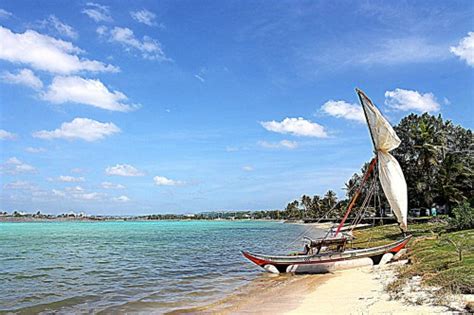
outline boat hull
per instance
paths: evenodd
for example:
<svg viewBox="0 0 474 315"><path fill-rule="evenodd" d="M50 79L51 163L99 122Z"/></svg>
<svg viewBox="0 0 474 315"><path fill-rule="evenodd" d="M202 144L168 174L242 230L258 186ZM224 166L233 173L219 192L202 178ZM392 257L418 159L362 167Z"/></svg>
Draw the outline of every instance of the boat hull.
<svg viewBox="0 0 474 315"><path fill-rule="evenodd" d="M356 249L346 250L342 252L331 252L312 255L282 256L275 256L256 254L244 251L242 253L246 258L263 269L268 272L277 273L293 272L296 273L325 273L337 270L375 265L379 264L385 254L395 254L405 247L412 236L408 236L398 241L387 245L363 249Z"/></svg>

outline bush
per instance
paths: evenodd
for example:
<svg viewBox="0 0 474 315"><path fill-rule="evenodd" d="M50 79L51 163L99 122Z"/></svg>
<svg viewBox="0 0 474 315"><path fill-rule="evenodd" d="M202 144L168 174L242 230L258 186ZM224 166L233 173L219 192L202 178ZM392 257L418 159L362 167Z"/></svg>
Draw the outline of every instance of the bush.
<svg viewBox="0 0 474 315"><path fill-rule="evenodd" d="M474 228L474 207L473 209L467 201L461 205L457 207L452 210L453 217L450 220L450 226L453 230L457 230L472 229Z"/></svg>

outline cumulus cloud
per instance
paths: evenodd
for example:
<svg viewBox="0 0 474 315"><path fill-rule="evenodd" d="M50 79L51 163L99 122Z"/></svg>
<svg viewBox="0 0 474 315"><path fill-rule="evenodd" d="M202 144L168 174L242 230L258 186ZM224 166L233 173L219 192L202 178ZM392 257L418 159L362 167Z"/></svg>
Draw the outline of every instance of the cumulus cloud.
<svg viewBox="0 0 474 315"><path fill-rule="evenodd" d="M390 107L397 110L408 111L413 110L421 112L432 112L439 111L440 105L437 101L435 97L432 93L428 93L422 94L417 91L407 90L398 88L392 91L385 91L385 104Z"/></svg>
<svg viewBox="0 0 474 315"><path fill-rule="evenodd" d="M318 124L305 119L300 117L298 118L286 118L280 122L275 121L259 122L263 127L269 131L285 134L289 134L297 136L304 136L311 137L324 138L328 136L326 132L324 127Z"/></svg>
<svg viewBox="0 0 474 315"><path fill-rule="evenodd" d="M109 8L106 6L91 2L88 2L85 9L83 9L82 13L86 14L89 18L93 19L96 22L109 22L113 21L113 20L110 14Z"/></svg>
<svg viewBox="0 0 474 315"><path fill-rule="evenodd" d="M141 23L145 24L149 26L153 26L157 25L155 21L156 15L152 12L149 11L145 9L140 10L136 11L131 11L130 14L133 19Z"/></svg>
<svg viewBox="0 0 474 315"><path fill-rule="evenodd" d="M469 66L474 67L474 32L468 32L468 35L462 39L460 41L457 46L451 47L450 46L450 51L457 56L462 60L464 60Z"/></svg>
<svg viewBox="0 0 474 315"><path fill-rule="evenodd" d="M55 104L60 104L69 102L87 105L113 111L119 111L124 112L132 110L133 107L124 103L128 99L126 95L119 91L110 91L100 80L90 79L86 79L76 76L71 76L67 77L63 76L56 76L45 92L41 95L42 99L49 101Z"/></svg>
<svg viewBox="0 0 474 315"><path fill-rule="evenodd" d="M72 39L76 39L78 38L78 34L75 29L71 26L63 22L58 18L54 15L49 15L47 19L40 21L40 27L49 29L53 30L59 35L71 38Z"/></svg>
<svg viewBox="0 0 474 315"><path fill-rule="evenodd" d="M111 176L112 175L118 176L133 177L140 176L144 176L144 173L140 171L136 168L130 165L126 164L116 164L115 166L111 166L107 167L105 171L107 175Z"/></svg>
<svg viewBox="0 0 474 315"><path fill-rule="evenodd" d="M75 186L73 187L67 187L63 190L52 189L51 194L56 197L66 198L80 200L88 201L93 200L100 200L107 196L107 194L98 192L88 192L83 188L80 186Z"/></svg>
<svg viewBox="0 0 474 315"><path fill-rule="evenodd" d="M107 65L98 61L78 57L83 51L69 42L54 38L47 35L44 35L32 30L28 30L23 33L13 33L10 29L0 26L0 59L14 63L30 65L34 69L46 71L53 73L68 74L81 71L102 72L116 72L120 69L111 65Z"/></svg>
<svg viewBox="0 0 474 315"><path fill-rule="evenodd" d="M163 176L155 176L153 179L156 185L159 186L175 186L184 184L184 182L167 178Z"/></svg>
<svg viewBox="0 0 474 315"><path fill-rule="evenodd" d="M142 57L146 59L160 61L171 61L165 54L162 48L160 43L156 40L148 36L144 36L141 41L135 36L132 30L128 28L116 27L110 30L104 26L97 28L98 33L103 36L108 36L109 41L121 44L127 51L135 50L141 53Z"/></svg>
<svg viewBox="0 0 474 315"><path fill-rule="evenodd" d="M44 139L52 139L59 138L71 140L76 139L81 139L90 142L102 139L113 134L120 132L120 130L114 123L103 123L87 118L76 118L69 122L62 123L60 128L50 131L42 130L33 133L33 137Z"/></svg>
<svg viewBox="0 0 474 315"><path fill-rule="evenodd" d="M21 69L16 73L12 73L5 70L0 76L0 78L3 82L11 84L17 84L24 85L37 90L42 89L43 85L42 81L29 69Z"/></svg>
<svg viewBox="0 0 474 315"><path fill-rule="evenodd" d="M261 147L269 149L278 149L283 148L292 150L298 147L298 143L295 141L286 140L282 140L278 142L274 142L260 141L258 143Z"/></svg>
<svg viewBox="0 0 474 315"><path fill-rule="evenodd" d="M15 140L17 137L17 135L13 133L7 131L3 129L0 129L0 140Z"/></svg>
<svg viewBox="0 0 474 315"><path fill-rule="evenodd" d="M341 100L340 101L328 100L321 108L322 111L327 114L339 118L344 118L348 120L351 120L363 123L365 122L365 119L362 107L358 105L354 104L350 104L346 102Z"/></svg>
<svg viewBox="0 0 474 315"><path fill-rule="evenodd" d="M24 151L31 153L39 153L46 152L46 149L41 147L36 147L38 148L32 147L28 147L24 149L26 150Z"/></svg>
<svg viewBox="0 0 474 315"><path fill-rule="evenodd" d="M7 174L14 175L22 173L33 173L37 172L36 168L30 165L23 162L17 158L15 157L11 157L3 163L0 167L0 173L5 173Z"/></svg>
<svg viewBox="0 0 474 315"><path fill-rule="evenodd" d="M102 188L107 189L123 189L126 187L120 184L116 184L109 182L106 181L101 183Z"/></svg>
<svg viewBox="0 0 474 315"><path fill-rule="evenodd" d="M7 19L13 16L14 15L10 12L4 9L1 9L0 7L0 18L5 19Z"/></svg>
<svg viewBox="0 0 474 315"><path fill-rule="evenodd" d="M121 196L113 198L114 201L122 202L126 202L130 201L130 198L124 195L121 195Z"/></svg>

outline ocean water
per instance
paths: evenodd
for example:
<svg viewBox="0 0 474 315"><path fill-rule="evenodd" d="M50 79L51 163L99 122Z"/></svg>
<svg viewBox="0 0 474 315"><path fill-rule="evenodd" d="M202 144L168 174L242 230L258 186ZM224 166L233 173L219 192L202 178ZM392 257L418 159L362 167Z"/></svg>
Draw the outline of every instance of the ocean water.
<svg viewBox="0 0 474 315"><path fill-rule="evenodd" d="M242 257L240 251L245 249L253 251L280 254L293 250L301 249L301 242L290 243L308 227L299 225L256 221L172 221L118 222L67 222L0 223L0 312L51 313L115 313L119 312L162 313L205 305L220 299L256 278L264 276L260 270Z"/></svg>

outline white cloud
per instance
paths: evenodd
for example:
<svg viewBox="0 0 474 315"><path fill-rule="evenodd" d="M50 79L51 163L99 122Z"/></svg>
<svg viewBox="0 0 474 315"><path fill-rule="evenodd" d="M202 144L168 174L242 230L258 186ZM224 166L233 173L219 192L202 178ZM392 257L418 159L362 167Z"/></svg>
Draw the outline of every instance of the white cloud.
<svg viewBox="0 0 474 315"><path fill-rule="evenodd" d="M149 11L145 9L141 9L143 10L135 11L131 11L130 14L133 19L141 23L145 24L149 26L153 26L157 25L155 21L156 15L152 12Z"/></svg>
<svg viewBox="0 0 474 315"><path fill-rule="evenodd" d="M254 167L253 167L249 165L245 165L247 166L243 166L242 169L243 171L250 172L254 170Z"/></svg>
<svg viewBox="0 0 474 315"><path fill-rule="evenodd" d="M76 39L78 38L78 34L75 29L71 26L63 22L58 18L54 15L50 15L47 19L40 21L40 23L41 27L55 30L58 34L72 39Z"/></svg>
<svg viewBox="0 0 474 315"><path fill-rule="evenodd" d="M392 91L385 91L385 104L390 107L398 110L407 111L413 110L421 112L432 112L439 111L440 105L437 101L435 97L432 93L428 93L422 94L417 91L407 90L397 88Z"/></svg>
<svg viewBox="0 0 474 315"><path fill-rule="evenodd" d="M130 198L124 195L121 195L121 196L113 198L114 201L122 202L126 202L130 201Z"/></svg>
<svg viewBox="0 0 474 315"><path fill-rule="evenodd" d="M195 74L194 77L203 83L205 82L205 79L199 75L197 74Z"/></svg>
<svg viewBox="0 0 474 315"><path fill-rule="evenodd" d="M162 48L160 43L156 40L148 36L144 36L142 40L137 39L134 34L132 30L128 28L115 27L109 31L106 27L101 27L97 29L97 32L103 36L108 35L109 37L109 41L118 43L122 45L127 51L134 49L140 52L143 58L151 60L162 61L171 61L165 54Z"/></svg>
<svg viewBox="0 0 474 315"><path fill-rule="evenodd" d="M83 182L85 181L84 177L79 177L67 176L61 175L58 177L58 181L63 182L73 183L76 182Z"/></svg>
<svg viewBox="0 0 474 315"><path fill-rule="evenodd" d="M107 196L107 194L98 192L88 192L84 190L85 189L80 186L76 186L72 187L67 187L63 190L52 189L51 193L52 193L53 196L65 198L65 197L70 198L72 198L78 200L83 200L87 201L94 200L98 200L102 199Z"/></svg>
<svg viewBox="0 0 474 315"><path fill-rule="evenodd" d="M116 184L109 182L102 182L101 184L102 188L107 189L123 189L126 187L120 184Z"/></svg>
<svg viewBox="0 0 474 315"><path fill-rule="evenodd" d="M74 193L84 192L84 189L80 186L76 186L72 187L66 187L65 190L69 192Z"/></svg>
<svg viewBox="0 0 474 315"><path fill-rule="evenodd" d="M74 187L67 187L63 190L61 190L53 189L52 192L53 196L60 197L64 197L71 198L79 200L87 200L85 201L94 200L98 200L102 199L108 195L103 193L97 192L87 192L80 186L76 186Z"/></svg>
<svg viewBox="0 0 474 315"><path fill-rule="evenodd" d="M5 173L13 175L23 173L33 173L37 172L36 168L28 164L24 163L16 157L11 157L13 158L10 158L4 163L0 166L0 173Z"/></svg>
<svg viewBox="0 0 474 315"><path fill-rule="evenodd" d="M100 80L86 79L76 76L64 77L66 76L56 76L46 90L42 95L43 99L56 104L60 104L69 102L87 105L113 111L120 111L124 112L132 110L133 107L123 102L127 100L127 96L121 92L117 91L110 91Z"/></svg>
<svg viewBox="0 0 474 315"><path fill-rule="evenodd" d="M110 14L109 8L106 6L91 2L90 2L86 4L86 7L82 12L92 19L96 22L109 22L113 21L113 20Z"/></svg>
<svg viewBox="0 0 474 315"><path fill-rule="evenodd" d="M44 139L50 139L61 138L71 140L76 139L80 139L91 142L102 139L113 134L120 132L120 130L114 123L103 123L87 118L76 118L70 122L62 123L60 128L51 131L41 130L33 133L33 137Z"/></svg>
<svg viewBox="0 0 474 315"><path fill-rule="evenodd" d="M156 185L159 186L175 186L184 184L184 182L176 180L174 180L161 176L155 176L153 179Z"/></svg>
<svg viewBox="0 0 474 315"><path fill-rule="evenodd" d="M127 164L116 164L115 166L111 166L107 167L105 171L107 175L111 176L112 175L129 177L144 176L144 173L132 166Z"/></svg>
<svg viewBox="0 0 474 315"><path fill-rule="evenodd" d="M263 127L268 130L271 131L284 134L289 134L297 136L302 136L324 138L328 136L323 126L300 117L298 118L286 118L280 122L274 121L260 122Z"/></svg>
<svg viewBox="0 0 474 315"><path fill-rule="evenodd" d="M29 182L27 181L22 181L18 180L10 183L5 184L3 187L4 189L21 190L33 190L37 189L37 187Z"/></svg>
<svg viewBox="0 0 474 315"><path fill-rule="evenodd" d="M14 63L27 64L35 69L47 71L53 73L68 74L81 71L102 72L116 72L120 69L111 65L107 65L98 61L85 59L78 56L83 51L69 42L54 38L47 35L44 35L32 30L28 30L23 33L13 33L10 29L0 26L0 59Z"/></svg>
<svg viewBox="0 0 474 315"><path fill-rule="evenodd" d="M462 60L464 60L469 66L474 67L474 32L468 32L468 35L462 39L460 41L457 46L451 47L450 46L450 51L457 56Z"/></svg>
<svg viewBox="0 0 474 315"><path fill-rule="evenodd" d="M87 193L73 195L78 199L89 200L96 200L100 199L106 195L101 193L95 192L90 192L92 193Z"/></svg>
<svg viewBox="0 0 474 315"><path fill-rule="evenodd" d="M0 140L15 140L17 137L17 135L13 133L7 131L3 129L0 129Z"/></svg>
<svg viewBox="0 0 474 315"><path fill-rule="evenodd" d="M36 147L38 148L32 147L28 147L24 149L26 150L24 151L31 153L39 153L46 152L46 149L41 147Z"/></svg>
<svg viewBox="0 0 474 315"><path fill-rule="evenodd" d="M410 37L409 38L387 39L370 46L370 50L362 53L355 51L353 57L349 62L356 62L366 64L387 64L391 65L418 62L426 62L440 60L447 58L449 55L446 51L445 46L428 43L424 38ZM357 48L361 48L359 44Z"/></svg>
<svg viewBox="0 0 474 315"><path fill-rule="evenodd" d="M14 15L10 12L6 10L0 8L0 18L7 19L13 16Z"/></svg>
<svg viewBox="0 0 474 315"><path fill-rule="evenodd" d="M20 69L16 74L6 71L3 72L0 76L0 78L3 82L11 84L17 84L24 85L37 90L42 89L43 85L42 81L29 69Z"/></svg>
<svg viewBox="0 0 474 315"><path fill-rule="evenodd" d="M358 105L354 104L350 104L346 102L341 100L340 101L328 100L320 109L327 114L339 118L343 118L363 123L365 122L365 118L362 107Z"/></svg>
<svg viewBox="0 0 474 315"><path fill-rule="evenodd" d="M298 143L295 141L286 140L282 140L278 142L274 142L260 141L258 143L261 147L271 149L277 149L284 148L292 150L298 147Z"/></svg>

